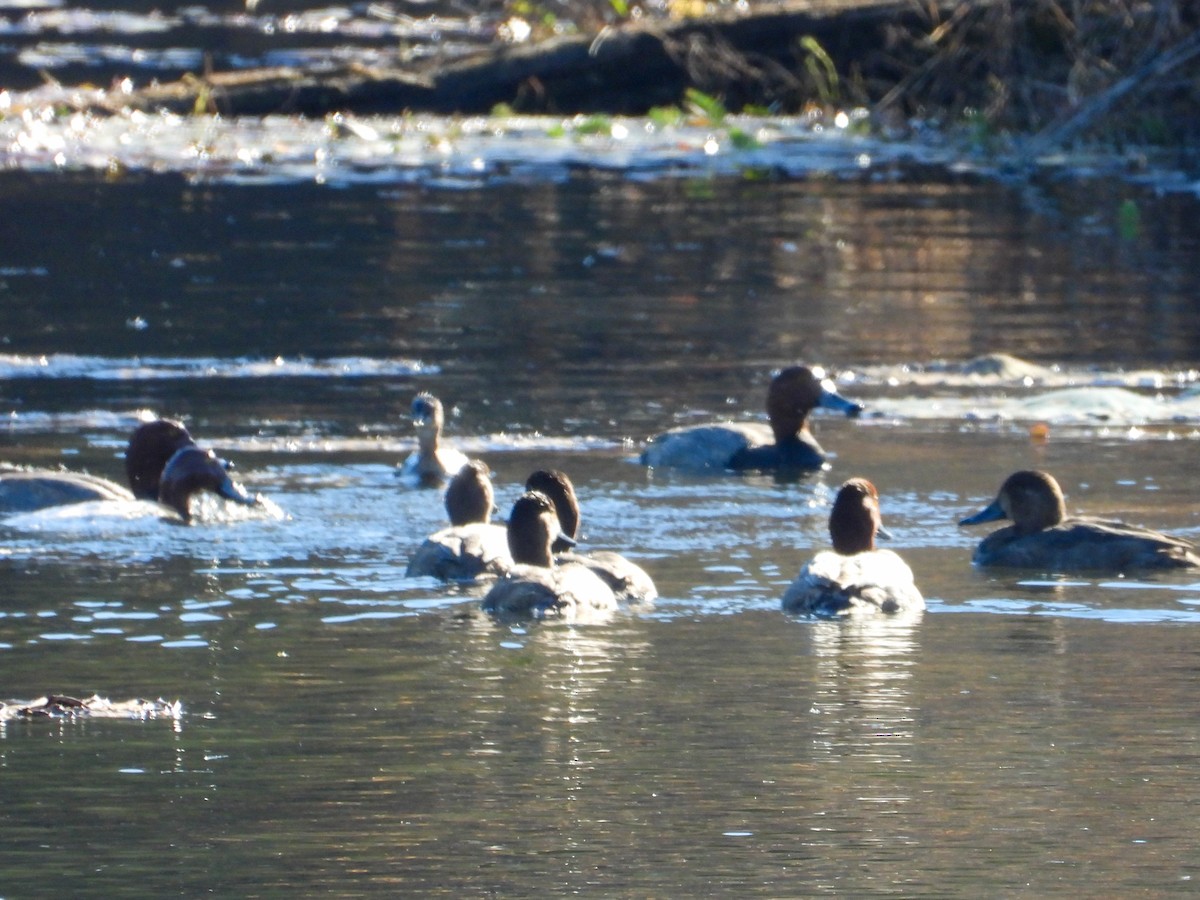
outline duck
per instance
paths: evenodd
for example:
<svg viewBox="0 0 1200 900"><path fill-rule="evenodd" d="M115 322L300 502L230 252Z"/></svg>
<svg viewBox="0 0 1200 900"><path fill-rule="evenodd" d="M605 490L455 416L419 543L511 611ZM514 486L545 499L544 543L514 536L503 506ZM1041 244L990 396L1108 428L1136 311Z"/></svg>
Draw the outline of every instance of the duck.
<svg viewBox="0 0 1200 900"><path fill-rule="evenodd" d="M608 551L593 551L585 554L571 551L578 537L581 520L580 506L571 479L560 470L537 470L528 477L525 484L525 490L540 492L549 498L554 506L562 533L552 547L558 563L576 563L587 567L607 584L621 603L647 603L657 598L657 590L651 577L643 569L616 552Z"/></svg>
<svg viewBox="0 0 1200 900"><path fill-rule="evenodd" d="M641 463L650 467L670 467L695 470L760 471L818 469L825 463L826 455L811 433L806 419L814 408L825 408L856 417L864 407L841 396L822 369L794 366L784 369L774 376L769 386L766 403L769 425L758 422L737 422L677 427L650 438L640 458Z"/></svg>
<svg viewBox="0 0 1200 900"><path fill-rule="evenodd" d="M421 392L414 397L411 407L412 423L417 434L418 446L405 460L398 471L400 476L423 487L439 487L470 462L465 454L454 448L441 445L441 436L444 423L444 409L440 400L431 393Z"/></svg>
<svg viewBox="0 0 1200 900"><path fill-rule="evenodd" d="M1192 544L1181 538L1117 521L1067 516L1063 492L1055 478L1045 471L1022 470L1007 476L992 502L976 513L961 520L958 525L965 526L1008 519L1014 523L987 535L973 553L973 563L980 566L1021 567L1061 573L1092 570L1122 573L1135 570L1189 568L1200 567L1200 558Z"/></svg>
<svg viewBox="0 0 1200 900"><path fill-rule="evenodd" d="M415 553L406 570L406 577L430 576L447 581L474 581L497 576L511 568L512 562L508 547L506 527L490 522L494 507L494 490L487 464L473 459L451 477L443 498L450 525L428 537Z"/></svg>
<svg viewBox="0 0 1200 900"><path fill-rule="evenodd" d="M782 604L785 611L832 617L839 617L862 612L902 613L924 610L925 603L907 563L893 551L876 548L876 535L888 535L882 525L877 488L866 478L854 477L841 484L830 513L829 528L833 549L819 552L803 568L784 594Z"/></svg>
<svg viewBox="0 0 1200 900"><path fill-rule="evenodd" d="M553 502L539 491L525 491L514 503L507 524L507 535L513 566L496 581L485 596L482 604L485 611L498 616L531 616L535 618L559 618L577 620L601 616L618 608L616 597L606 583L587 567L573 562L557 563L552 554L552 546L560 536L569 543L571 539L563 537Z"/></svg>
<svg viewBox="0 0 1200 900"><path fill-rule="evenodd" d="M190 499L197 491L208 490L222 497L244 505L259 505L263 500L258 496L251 496L228 475L232 464L199 447L181 423L166 419L157 419L138 426L130 437L125 454L125 470L130 485L128 489L107 479L85 473L39 469L8 469L0 472L0 513L32 512L57 506L93 501L156 501L173 510L186 522L191 520Z"/></svg>

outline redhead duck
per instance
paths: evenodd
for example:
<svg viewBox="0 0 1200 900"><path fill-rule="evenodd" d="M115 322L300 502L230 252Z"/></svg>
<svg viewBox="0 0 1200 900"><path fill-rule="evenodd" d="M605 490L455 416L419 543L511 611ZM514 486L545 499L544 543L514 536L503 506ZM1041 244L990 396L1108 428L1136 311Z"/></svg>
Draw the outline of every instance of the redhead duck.
<svg viewBox="0 0 1200 900"><path fill-rule="evenodd" d="M745 470L813 469L823 465L826 456L808 428L807 417L813 409L820 407L855 416L864 408L842 397L822 370L796 366L782 370L771 380L766 405L770 426L755 422L740 422L675 428L651 438L641 457L641 463L653 467L663 466L696 469Z"/></svg>
<svg viewBox="0 0 1200 900"><path fill-rule="evenodd" d="M489 522L494 506L494 493L487 466L479 461L471 461L453 476L444 495L444 503L451 525L427 538L409 563L406 573L409 577L431 576L445 580L468 581L501 574L511 567L506 528Z"/></svg>
<svg viewBox="0 0 1200 900"><path fill-rule="evenodd" d="M92 501L119 501L144 500L157 501L172 508L186 521L190 519L190 496L198 490L209 490L225 498L247 505L259 504L260 498L250 496L228 476L230 464L197 446L184 426L177 422L161 419L142 424L133 432L126 449L125 466L130 485L128 490L106 479L85 474L48 470L13 470L0 473L0 512L30 512L55 506Z"/></svg>
<svg viewBox="0 0 1200 900"><path fill-rule="evenodd" d="M495 583L484 598L483 609L494 614L579 619L609 612L616 608L617 602L612 590L588 568L576 563L555 564L551 549L561 532L555 509L551 500L539 492L531 491L521 495L514 504L507 524L508 544L515 565Z"/></svg>
<svg viewBox="0 0 1200 900"><path fill-rule="evenodd" d="M423 487L438 487L468 463L468 457L454 448L440 446L441 434L444 423L444 410L441 402L430 393L423 392L416 395L411 406L412 422L417 435L418 447L404 462L398 472L401 476Z"/></svg>
<svg viewBox="0 0 1200 900"><path fill-rule="evenodd" d="M161 475L169 460L182 448L195 445L195 441L182 423L166 419L157 419L140 425L131 435L125 454L125 467L130 490L135 498L152 501L158 499Z"/></svg>
<svg viewBox="0 0 1200 900"><path fill-rule="evenodd" d="M555 470L538 470L530 475L525 486L526 490L540 492L549 498L554 505L561 529L561 535L552 548L559 563L575 563L588 567L608 585L620 602L647 602L657 598L657 591L651 578L644 570L617 553L609 551L596 551L585 554L568 552L578 535L581 517L578 501L571 481L565 473Z"/></svg>
<svg viewBox="0 0 1200 900"><path fill-rule="evenodd" d="M254 506L262 502L260 497L248 495L239 483L235 483L227 473L232 464L216 456L215 452L194 446L182 447L171 458L163 469L159 488L158 501L176 511L185 522L190 521L190 500L192 495L202 490L207 490L223 498L243 505Z"/></svg>
<svg viewBox="0 0 1200 900"><path fill-rule="evenodd" d="M1050 571L1101 570L1121 572L1137 569L1200 567L1200 560L1191 544L1179 538L1119 522L1066 516L1063 492L1057 482L1049 473L1038 471L1017 471L1004 481L995 499L983 509L959 522L960 526L1010 519L1013 524L993 532L980 543L973 556L973 563L983 566L1004 566L1040 569Z"/></svg>
<svg viewBox="0 0 1200 900"><path fill-rule="evenodd" d="M872 483L864 478L851 478L840 487L831 512L829 526L833 550L820 552L806 564L783 597L783 610L827 616L840 616L862 611L894 613L922 610L926 606L908 566L894 551L875 549L876 533L886 534L881 525L878 494Z"/></svg>

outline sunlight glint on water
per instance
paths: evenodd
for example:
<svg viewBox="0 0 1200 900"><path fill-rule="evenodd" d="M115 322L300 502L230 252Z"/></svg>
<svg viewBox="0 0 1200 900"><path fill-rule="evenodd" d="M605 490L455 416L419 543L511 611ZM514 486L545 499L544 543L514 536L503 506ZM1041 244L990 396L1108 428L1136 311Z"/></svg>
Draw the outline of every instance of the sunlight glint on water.
<svg viewBox="0 0 1200 900"><path fill-rule="evenodd" d="M1193 474L1197 430L1194 201L1138 195L1163 237L1130 246L1100 227L1123 187L1034 184L1026 192L956 177L661 181L579 173L561 181L443 192L418 185L247 187L7 174L10 222L38 202L56 230L24 229L0 247L4 462L85 470L119 480L125 437L149 413L183 417L198 440L236 462L236 478L272 506L236 510L210 499L193 527L166 524L144 509L61 509L0 520L0 647L7 702L58 694L180 699L183 713L173 720L0 718L6 846L0 880L9 894L510 893L813 895L880 893L964 895L1164 893L1194 878L1195 669L1200 583L1193 572L1129 577L974 570L968 559L987 528L957 528L1018 467L1054 471L1073 509L1200 537L1200 486ZM535 467L569 471L583 503L584 547L621 550L654 575L660 599L591 627L493 623L478 613L479 589L403 577L409 555L446 517L437 492L406 489L394 471L411 447L410 401L428 388L448 404L447 439L491 466L502 517ZM828 365L844 393L867 404L863 418L814 417L831 467L800 479L648 472L634 460L644 437L678 422L729 416L759 419L771 369L799 360ZM838 485L858 473L879 486L883 517L930 605L919 619L833 623L783 616L778 599L804 562L827 543L827 514ZM1003 349L1040 365L1011 376L965 369L971 358Z"/></svg>

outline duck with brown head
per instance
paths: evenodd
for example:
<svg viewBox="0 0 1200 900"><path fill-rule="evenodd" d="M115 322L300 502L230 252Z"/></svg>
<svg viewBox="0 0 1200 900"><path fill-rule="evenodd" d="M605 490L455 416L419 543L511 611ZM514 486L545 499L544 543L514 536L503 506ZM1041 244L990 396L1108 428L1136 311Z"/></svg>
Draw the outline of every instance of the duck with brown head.
<svg viewBox="0 0 1200 900"><path fill-rule="evenodd" d="M176 511L186 522L190 517L190 498L196 491L207 490L238 503L255 506L261 499L250 496L228 476L230 464L199 448L181 422L159 419L141 424L131 435L125 454L125 467L130 490L108 480L87 474L47 470L13 470L0 473L0 512L30 512L55 506L92 501L130 501L136 499L160 502Z"/></svg>
<svg viewBox="0 0 1200 900"><path fill-rule="evenodd" d="M445 418L444 408L439 399L427 392L416 394L411 406L412 423L417 436L418 446L406 459L400 467L397 474L418 487L439 487L469 462L468 458L458 450L443 445L441 441Z"/></svg>
<svg viewBox="0 0 1200 900"><path fill-rule="evenodd" d="M1010 519L1013 523L990 534L978 545L972 561L979 566L1000 566L1036 569L1046 572L1102 571L1116 573L1147 569L1192 568L1200 566L1200 558L1192 544L1180 538L1116 521L1066 516L1064 495L1057 481L1045 471L1028 470L1015 472L1005 480L994 500L980 511L959 521L960 526Z"/></svg>
<svg viewBox="0 0 1200 900"><path fill-rule="evenodd" d="M505 527L489 522L494 509L494 493L487 466L479 461L471 461L457 472L451 479L444 496L444 504L451 526L434 533L420 546L410 562L406 572L409 577L429 576L450 581L470 581L498 576L512 566Z"/></svg>
<svg viewBox="0 0 1200 900"><path fill-rule="evenodd" d="M876 549L876 534L886 534L882 527L878 494L873 484L865 478L853 478L844 483L837 494L830 516L829 527L833 550L820 552L804 567L783 598L783 610L823 616L841 616L863 612L899 613L923 610L925 604L907 564L893 551Z"/></svg>
<svg viewBox="0 0 1200 900"><path fill-rule="evenodd" d="M125 454L125 466L128 483L135 498L145 500L158 500L162 472L176 452L184 447L195 446L195 442L183 423L166 419L157 419L140 425L131 435Z"/></svg>
<svg viewBox="0 0 1200 900"><path fill-rule="evenodd" d="M813 409L825 408L853 416L862 411L862 406L841 396L822 370L797 366L783 369L771 380L766 403L769 425L758 422L737 422L677 427L651 438L641 456L641 463L653 467L670 467L694 470L772 471L818 469L825 463L825 453L812 435L807 420Z"/></svg>
<svg viewBox="0 0 1200 900"><path fill-rule="evenodd" d="M649 602L657 597L657 590L651 578L643 569L616 552L608 551L595 551L584 553L571 550L579 534L581 519L580 507L571 479L563 472L556 470L537 470L526 481L526 490L540 492L550 499L555 508L562 534L553 547L558 563L576 563L587 567L608 584L619 601L629 603Z"/></svg>
<svg viewBox="0 0 1200 900"><path fill-rule="evenodd" d="M193 495L202 491L209 491L224 499L246 506L255 506L261 503L261 497L249 495L240 484L232 480L229 474L232 464L216 456L215 452L192 445L181 448L170 458L162 471L157 499L162 504L174 510L186 523L191 520L190 502Z"/></svg>
<svg viewBox="0 0 1200 900"><path fill-rule="evenodd" d="M611 589L589 569L576 563L556 564L551 547L562 534L552 500L539 492L527 490L514 504L507 525L508 544L515 565L495 583L484 598L483 609L497 615L542 618L563 618L577 620L597 617L616 610L617 602Z"/></svg>

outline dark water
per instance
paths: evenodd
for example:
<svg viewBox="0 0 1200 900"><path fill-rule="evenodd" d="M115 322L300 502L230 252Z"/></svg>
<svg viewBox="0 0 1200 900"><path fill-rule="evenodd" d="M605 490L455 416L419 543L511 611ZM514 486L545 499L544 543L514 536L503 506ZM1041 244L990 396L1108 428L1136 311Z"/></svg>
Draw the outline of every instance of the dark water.
<svg viewBox="0 0 1200 900"><path fill-rule="evenodd" d="M1190 893L1195 864L1199 583L1192 573L1121 579L976 572L967 560L982 531L955 528L1015 468L1038 466L1056 473L1074 507L1200 537L1200 482L1196 480L1197 202L1111 180L1004 182L899 168L850 178L638 178L581 170L561 179L452 188L404 184L200 185L177 175L124 177L8 172L0 181L0 300L2 459L119 475L119 454L140 410L183 417L197 436L237 461L241 480L279 505L280 516L208 508L190 529L111 509L59 510L0 521L0 661L6 701L60 693L181 700L177 719L0 722L0 896L341 894L662 895L1099 895ZM662 596L655 606L591 626L499 626L478 615L471 592L402 577L411 550L443 520L437 492L405 490L392 471L411 446L406 405L425 388L452 406L448 439L492 465L503 510L534 467L565 468L580 490L588 546L620 549L652 572ZM829 366L874 415L816 423L832 467L801 481L648 473L630 460L644 436L675 423L729 415L759 417L770 370L798 360ZM880 486L885 520L930 604L920 619L830 623L783 617L778 597L804 561L823 545L832 492L853 473ZM1048 367L1029 381L964 374L957 363L1001 349ZM1120 227L1125 203L1141 214L1136 234ZM1033 421L1049 423L1049 441L1030 440Z"/></svg>

